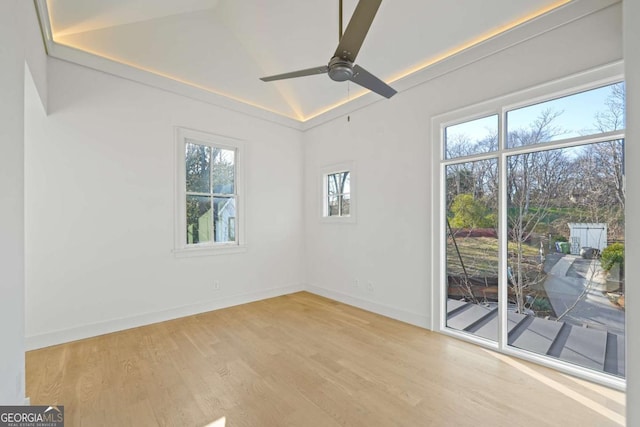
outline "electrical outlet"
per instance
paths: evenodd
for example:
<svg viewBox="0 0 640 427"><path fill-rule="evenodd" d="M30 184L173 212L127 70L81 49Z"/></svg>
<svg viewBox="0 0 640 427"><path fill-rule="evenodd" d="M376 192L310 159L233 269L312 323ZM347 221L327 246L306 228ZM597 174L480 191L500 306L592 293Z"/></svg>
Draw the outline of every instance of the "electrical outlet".
<svg viewBox="0 0 640 427"><path fill-rule="evenodd" d="M220 287L220 282L218 281L214 281L213 284L213 289L217 291L218 290L220 290L221 286Z"/></svg>
<svg viewBox="0 0 640 427"><path fill-rule="evenodd" d="M374 287L372 282L368 282L366 286L367 291L371 293L374 291Z"/></svg>
<svg viewBox="0 0 640 427"><path fill-rule="evenodd" d="M355 280L353 284L354 284L354 287L358 289L360 288L360 284L359 280Z"/></svg>

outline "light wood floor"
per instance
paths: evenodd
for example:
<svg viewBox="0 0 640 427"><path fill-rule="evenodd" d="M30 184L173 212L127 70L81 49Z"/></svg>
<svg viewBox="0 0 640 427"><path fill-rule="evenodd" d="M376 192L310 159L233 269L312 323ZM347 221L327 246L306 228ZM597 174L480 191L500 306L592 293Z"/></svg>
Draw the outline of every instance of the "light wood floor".
<svg viewBox="0 0 640 427"><path fill-rule="evenodd" d="M43 349L27 352L27 392L33 404L64 404L67 426L209 426L254 426L581 426L616 426L624 424L624 394L567 376L548 369L499 355L479 347L304 292Z"/></svg>

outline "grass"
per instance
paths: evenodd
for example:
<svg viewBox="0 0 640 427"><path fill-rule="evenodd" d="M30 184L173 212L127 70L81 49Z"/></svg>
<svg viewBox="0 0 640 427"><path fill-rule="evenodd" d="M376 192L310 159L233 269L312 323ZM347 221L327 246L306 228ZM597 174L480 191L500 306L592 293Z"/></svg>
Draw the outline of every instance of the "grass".
<svg viewBox="0 0 640 427"><path fill-rule="evenodd" d="M466 269L468 276L475 279L497 280L499 274L498 269L498 239L490 237L457 237L456 241ZM531 282L527 287L526 294L534 298L534 303L530 306L525 307L533 309L537 317L555 317L554 313L542 283ZM538 277L540 272L539 246L523 244L524 268L523 275L533 277ZM452 240L449 236L447 243L447 275L462 277L464 272ZM480 299L486 297L485 293L493 289L497 293L497 286L493 285L486 288L482 286L473 285L473 293ZM515 242L508 242L508 253L515 253L517 249ZM449 291L454 296L456 289L460 292L459 296L465 295L464 290L454 285ZM489 294L497 299L497 294Z"/></svg>
<svg viewBox="0 0 640 427"><path fill-rule="evenodd" d="M472 277L498 277L498 239L489 237L461 237L457 236L456 241L468 275ZM449 237L447 241L447 266L448 274L453 275L460 275L464 274L460 260L455 250L453 240ZM524 244L523 247L523 254L526 259L538 259L539 255L539 247ZM515 252L517 248L514 242L508 242L508 249L510 253Z"/></svg>

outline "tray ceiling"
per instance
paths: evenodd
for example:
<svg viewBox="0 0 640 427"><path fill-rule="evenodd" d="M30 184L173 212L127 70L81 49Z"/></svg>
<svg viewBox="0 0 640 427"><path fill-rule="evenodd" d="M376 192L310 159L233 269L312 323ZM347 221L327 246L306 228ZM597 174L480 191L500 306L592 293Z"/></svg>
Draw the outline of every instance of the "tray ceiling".
<svg viewBox="0 0 640 427"><path fill-rule="evenodd" d="M337 83L322 75L265 83L258 77L327 64L338 43L338 0L242 0L46 0L53 43L79 50L183 83L189 86L303 122L369 92L351 83ZM463 0L432 2L413 0L387 0L382 3L356 62L390 84L463 49L543 14L568 2L564 0ZM345 26L356 4L356 0L344 0Z"/></svg>

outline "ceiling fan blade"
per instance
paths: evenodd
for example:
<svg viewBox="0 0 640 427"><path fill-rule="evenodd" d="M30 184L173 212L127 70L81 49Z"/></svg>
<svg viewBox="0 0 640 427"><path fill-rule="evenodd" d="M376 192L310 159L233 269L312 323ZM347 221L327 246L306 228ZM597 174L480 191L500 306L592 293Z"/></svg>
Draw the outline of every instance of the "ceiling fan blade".
<svg viewBox="0 0 640 427"><path fill-rule="evenodd" d="M311 75L327 73L329 68L325 65L312 68L286 73L270 76L260 78L260 80L266 82L285 79L307 76Z"/></svg>
<svg viewBox="0 0 640 427"><path fill-rule="evenodd" d="M397 91L375 76L363 68L358 65L353 65L353 71L354 73L350 80L359 85L387 98L390 98L397 93Z"/></svg>
<svg viewBox="0 0 640 427"><path fill-rule="evenodd" d="M335 52L334 56L353 62L354 62L357 55L362 45L380 5L382 0L360 0L357 5L344 33Z"/></svg>

